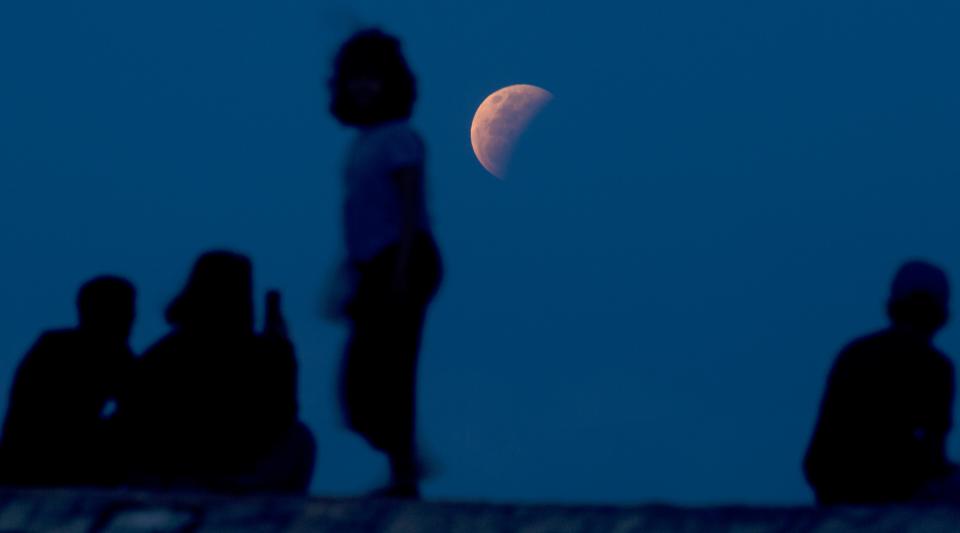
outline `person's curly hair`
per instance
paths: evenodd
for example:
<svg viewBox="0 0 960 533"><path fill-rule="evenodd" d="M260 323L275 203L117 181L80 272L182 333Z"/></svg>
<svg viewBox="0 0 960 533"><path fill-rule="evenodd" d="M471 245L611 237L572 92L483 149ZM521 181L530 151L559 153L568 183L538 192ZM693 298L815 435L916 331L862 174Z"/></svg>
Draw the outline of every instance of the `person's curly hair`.
<svg viewBox="0 0 960 533"><path fill-rule="evenodd" d="M335 57L333 75L328 82L331 92L330 112L342 123L350 125L368 125L386 121L406 119L410 117L416 98L416 81L403 55L399 39L373 28L357 32L342 45ZM348 83L357 79L373 79L382 83L378 100L362 107L356 106L349 96Z"/></svg>

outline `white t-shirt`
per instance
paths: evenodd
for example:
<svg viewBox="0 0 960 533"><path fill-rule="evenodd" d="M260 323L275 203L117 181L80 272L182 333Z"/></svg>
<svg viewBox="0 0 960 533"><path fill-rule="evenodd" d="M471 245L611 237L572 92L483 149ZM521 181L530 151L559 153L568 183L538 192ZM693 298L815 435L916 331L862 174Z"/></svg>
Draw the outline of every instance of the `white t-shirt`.
<svg viewBox="0 0 960 533"><path fill-rule="evenodd" d="M399 169L413 167L421 169L414 208L416 229L430 232L430 223L426 208L424 176L425 148L421 138L409 125L407 121L393 121L361 129L348 151L344 171L344 183L345 195L343 210L346 246L350 262L362 262L370 260L386 247L398 242L400 237L403 209L399 186L393 173Z"/></svg>

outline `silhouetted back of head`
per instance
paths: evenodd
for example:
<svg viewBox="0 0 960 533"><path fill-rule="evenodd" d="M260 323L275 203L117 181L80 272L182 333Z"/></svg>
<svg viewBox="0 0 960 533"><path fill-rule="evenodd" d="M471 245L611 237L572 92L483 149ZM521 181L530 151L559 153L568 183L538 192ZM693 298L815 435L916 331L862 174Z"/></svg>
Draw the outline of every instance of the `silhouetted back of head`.
<svg viewBox="0 0 960 533"><path fill-rule="evenodd" d="M134 286L124 278L113 276L99 276L88 281L81 286L76 299L80 329L90 331L125 342L129 337L135 315L135 302L136 294Z"/></svg>
<svg viewBox="0 0 960 533"><path fill-rule="evenodd" d="M932 335L946 323L949 312L949 284L945 273L939 268L929 263L921 261L910 261L901 266L892 282L890 298L888 302L888 314L895 326L906 327L927 335Z"/></svg>
<svg viewBox="0 0 960 533"><path fill-rule="evenodd" d="M331 113L344 124L356 126L371 125L387 121L406 119L410 117L416 98L416 82L401 51L401 45L397 39L377 29L367 29L356 33L343 44L335 58L333 75L329 82L331 93Z"/></svg>
<svg viewBox="0 0 960 533"><path fill-rule="evenodd" d="M253 331L252 268L249 259L242 255L226 251L211 251L201 255L196 262L185 287L169 306L166 312L166 319L171 325L193 329L209 329L239 331Z"/></svg>

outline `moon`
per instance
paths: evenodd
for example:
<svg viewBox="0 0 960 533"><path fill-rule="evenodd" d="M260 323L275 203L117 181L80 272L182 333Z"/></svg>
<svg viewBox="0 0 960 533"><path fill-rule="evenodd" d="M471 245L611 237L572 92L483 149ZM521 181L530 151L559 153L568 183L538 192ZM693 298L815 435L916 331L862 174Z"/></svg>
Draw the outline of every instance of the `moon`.
<svg viewBox="0 0 960 533"><path fill-rule="evenodd" d="M553 98L552 93L534 85L516 84L499 89L485 98L476 111L472 122L470 134L472 147L478 160L484 168L496 177L503 179L506 175L516 142L527 128L530 123Z"/></svg>

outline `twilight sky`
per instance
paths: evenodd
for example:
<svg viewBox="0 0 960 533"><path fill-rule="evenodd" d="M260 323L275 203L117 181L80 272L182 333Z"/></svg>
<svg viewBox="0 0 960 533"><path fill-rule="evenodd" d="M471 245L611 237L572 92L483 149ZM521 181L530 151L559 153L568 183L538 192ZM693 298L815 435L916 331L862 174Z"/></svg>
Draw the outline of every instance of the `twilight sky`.
<svg viewBox="0 0 960 533"><path fill-rule="evenodd" d="M911 3L889 0L516 2L254 0L152 1L7 0L0 3L0 249L4 251L0 295L0 410L17 362L42 329L73 323L73 294L84 279L104 271L127 275L141 294L133 344L140 351L166 331L161 314L199 252L212 247L230 247L253 257L258 291L279 287L300 361L301 413L320 443L314 493L359 494L380 482L385 462L339 426L332 385L345 330L318 318L317 306L326 277L340 257L340 159L351 134L328 117L325 82L334 48L353 30L373 23L400 36L421 86L414 122L427 141L432 208L447 267L447 280L431 312L422 355L420 405L422 440L443 472L424 486L427 497L535 501L808 503L813 500L799 469L829 364L845 341L882 325L886 287L900 261L927 257L960 280L960 149L960 4L945 0ZM513 82L540 85L556 96L521 141L509 179L497 181L472 156L468 134L473 111L488 93ZM949 354L960 353L960 327L948 326L937 342ZM960 459L960 440L950 439L950 454Z"/></svg>

